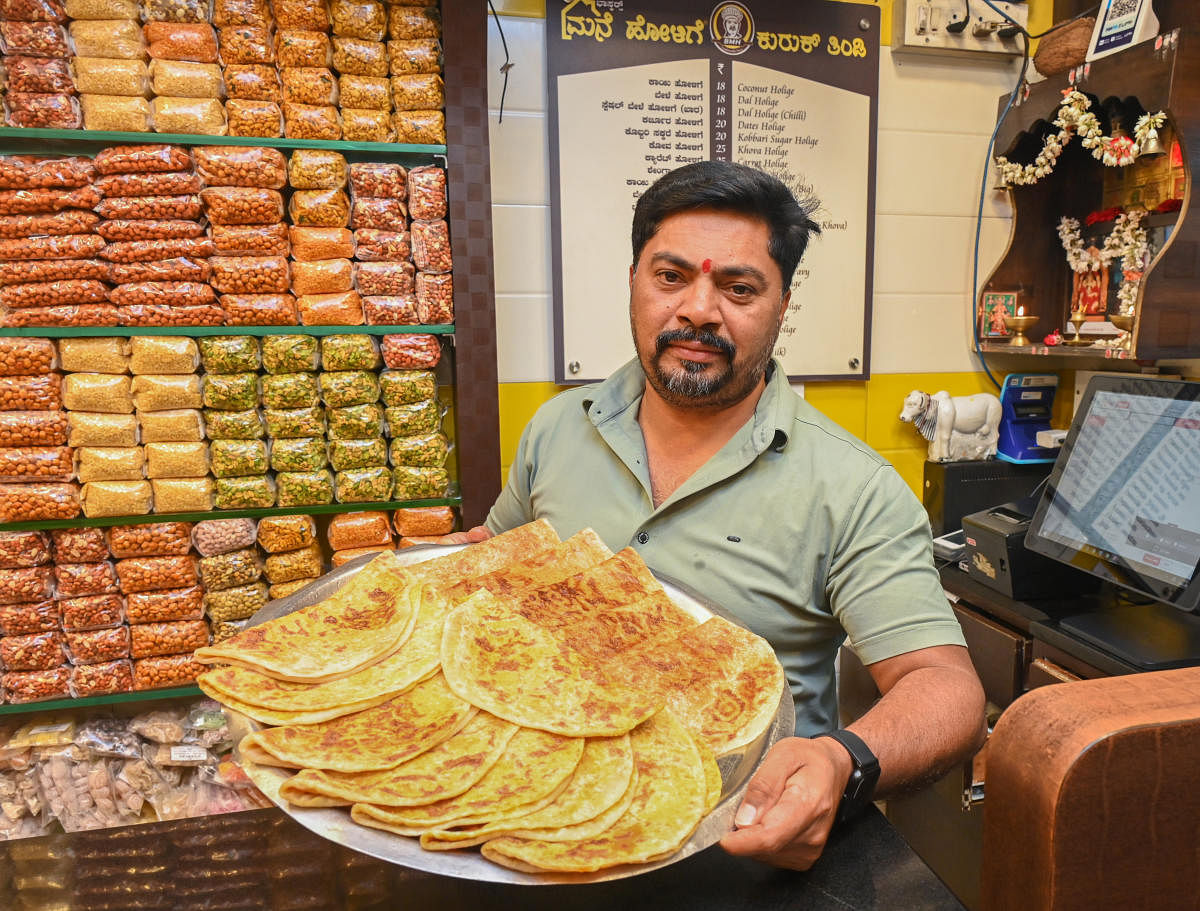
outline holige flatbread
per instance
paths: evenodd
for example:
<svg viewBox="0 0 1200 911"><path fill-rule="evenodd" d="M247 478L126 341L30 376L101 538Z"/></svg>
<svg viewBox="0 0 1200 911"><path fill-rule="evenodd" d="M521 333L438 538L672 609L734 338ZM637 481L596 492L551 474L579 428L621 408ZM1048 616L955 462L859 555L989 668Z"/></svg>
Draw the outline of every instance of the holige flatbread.
<svg viewBox="0 0 1200 911"><path fill-rule="evenodd" d="M514 561L501 568L485 574L462 579L444 591L452 598L461 599L478 590L485 589L498 596L508 596L561 581L581 571L597 565L610 558L612 553L592 529L584 529L562 543Z"/></svg>
<svg viewBox="0 0 1200 911"><path fill-rule="evenodd" d="M478 592L450 613L444 628L441 655L443 673L451 689L469 703L516 724L566 736L583 737L616 736L627 732L659 710L663 696L630 687L615 675L607 675L580 654L556 641L552 633L516 614L487 592Z"/></svg>
<svg viewBox="0 0 1200 911"><path fill-rule="evenodd" d="M281 785L280 794L290 802L303 806L326 805L312 803L313 799L330 800L338 804L369 803L384 806L409 806L426 804L456 796L474 785L497 762L517 730L517 726L484 712L478 712L459 732L424 753L391 769L370 772L348 773L311 769L304 769Z"/></svg>
<svg viewBox="0 0 1200 911"><path fill-rule="evenodd" d="M565 789L548 805L526 815L469 827L461 827L451 830L436 829L421 835L421 847L432 850L446 850L476 845L505 834L554 840L566 840L583 837L573 830L581 824L596 819L619 802L628 790L633 779L633 757L629 734L611 738L588 738L582 757ZM534 829L538 834L528 834Z"/></svg>
<svg viewBox="0 0 1200 911"><path fill-rule="evenodd" d="M563 737L524 727L513 736L501 757L476 784L458 796L423 805L404 807L382 807L369 804L355 804L350 813L355 822L402 834L417 835L433 827L446 828L502 820L511 815L524 815L549 803L565 789L583 754L585 742L582 738Z"/></svg>
<svg viewBox="0 0 1200 911"><path fill-rule="evenodd" d="M357 713L318 724L277 727L252 733L242 740L243 752L248 744L256 748L256 755L265 754L275 760L269 764L287 767L329 769L345 772L356 772L391 768L422 753L450 737L464 726L476 712L475 708L451 693L442 675L438 674L381 704Z"/></svg>
<svg viewBox="0 0 1200 911"><path fill-rule="evenodd" d="M421 587L390 551L376 557L329 599L245 630L219 644L196 649L195 660L204 663L227 663L249 668L281 680L308 683L325 682L345 677L370 665L396 650L410 634L421 602Z"/></svg>
<svg viewBox="0 0 1200 911"><path fill-rule="evenodd" d="M689 732L665 710L635 729L630 735L637 777L636 792L627 811L608 829L590 838L566 842L502 837L484 843L482 854L497 863L524 871L588 872L622 864L647 862L673 853L685 842L702 818L707 798L706 776L702 759Z"/></svg>
<svg viewBox="0 0 1200 911"><path fill-rule="evenodd" d="M340 679L312 685L279 680L245 667L229 666L206 671L196 681L208 695L264 723L271 724L302 724L331 719L378 704L434 673L438 669L442 625L451 603L432 588L425 588L412 633L394 653L363 669Z"/></svg>
<svg viewBox="0 0 1200 911"><path fill-rule="evenodd" d="M448 587L463 579L492 572L502 568L510 563L559 544L560 540L550 523L543 519L524 525L458 551L413 564L410 568L417 578L443 588Z"/></svg>
<svg viewBox="0 0 1200 911"><path fill-rule="evenodd" d="M749 744L767 729L778 708L785 677L781 666L767 642L746 629L715 616L672 640L656 639L618 655L607 665L610 673L622 675L639 688L659 693L672 713L707 744L716 756L726 755Z"/></svg>

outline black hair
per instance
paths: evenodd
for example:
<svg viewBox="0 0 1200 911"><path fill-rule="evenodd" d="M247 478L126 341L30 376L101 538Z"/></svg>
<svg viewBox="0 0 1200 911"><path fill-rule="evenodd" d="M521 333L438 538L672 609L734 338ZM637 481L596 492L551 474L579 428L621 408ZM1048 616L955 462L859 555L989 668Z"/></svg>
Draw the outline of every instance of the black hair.
<svg viewBox="0 0 1200 911"><path fill-rule="evenodd" d="M682 166L660 177L639 199L635 209L632 227L633 263L635 267L645 244L652 238L666 218L680 212L704 208L735 212L761 219L768 225L770 233L768 253L780 268L785 291L790 286L794 272L806 249L810 236L820 234L820 227L811 217L820 204L815 198L807 195L798 200L782 181L759 170L740 164L722 161L702 161Z"/></svg>

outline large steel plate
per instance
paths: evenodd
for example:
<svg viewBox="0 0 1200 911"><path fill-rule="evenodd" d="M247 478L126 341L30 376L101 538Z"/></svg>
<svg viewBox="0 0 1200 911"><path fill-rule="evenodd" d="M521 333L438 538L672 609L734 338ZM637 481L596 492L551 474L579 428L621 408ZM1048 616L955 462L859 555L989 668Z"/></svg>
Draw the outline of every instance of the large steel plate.
<svg viewBox="0 0 1200 911"><path fill-rule="evenodd" d="M715 809L708 814L677 853L655 862L615 867L591 873L571 874L518 872L490 862L475 849L456 851L425 851L416 839L354 824L346 808L296 808L278 795L279 786L293 773L241 760L249 777L283 811L311 831L353 850L413 869L460 878L492 882L530 885L599 882L639 875L679 861L715 844L732 826L733 818L752 774L775 742L794 733L795 719L792 697L785 681L773 723L757 739L738 752L721 757L718 761L723 783L722 795ZM251 618L249 625L255 625L327 599L372 559L368 555L349 562L288 597L270 603ZM716 614L736 623L736 619L672 579L657 576L674 602L701 622ZM415 563L462 548L425 545L397 552L403 561Z"/></svg>

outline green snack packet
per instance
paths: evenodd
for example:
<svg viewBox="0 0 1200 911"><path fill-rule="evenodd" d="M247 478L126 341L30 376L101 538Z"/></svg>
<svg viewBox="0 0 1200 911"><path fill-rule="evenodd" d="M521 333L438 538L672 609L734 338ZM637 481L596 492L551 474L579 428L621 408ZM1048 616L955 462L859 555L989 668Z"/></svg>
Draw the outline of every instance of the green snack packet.
<svg viewBox="0 0 1200 911"><path fill-rule="evenodd" d="M246 372L229 374L206 374L203 393L204 407L230 411L242 411L252 409L258 405L259 389L259 378L257 373Z"/></svg>
<svg viewBox="0 0 1200 911"><path fill-rule="evenodd" d="M334 480L330 471L315 471L311 472L280 472L276 475L278 506L308 506L332 504L334 497Z"/></svg>
<svg viewBox="0 0 1200 911"><path fill-rule="evenodd" d="M274 480L266 476L247 476L242 477L216 478L214 489L214 504L217 509L247 509L268 508L275 505L276 490Z"/></svg>
<svg viewBox="0 0 1200 911"><path fill-rule="evenodd" d="M223 554L200 558L198 565L201 581L206 591L212 592L249 584L258 581L261 576L261 562L255 548L250 547Z"/></svg>
<svg viewBox="0 0 1200 911"><path fill-rule="evenodd" d="M277 335L264 337L262 345L262 360L264 368L270 373L292 373L310 371L314 371L319 367L320 355L318 341L315 337L304 335Z"/></svg>
<svg viewBox="0 0 1200 911"><path fill-rule="evenodd" d="M449 482L449 476L445 469L439 468L404 466L398 466L393 469L394 491L394 499L399 500L423 499L445 496Z"/></svg>
<svg viewBox="0 0 1200 911"><path fill-rule="evenodd" d="M339 502L381 502L389 500L392 486L392 478L387 468L376 467L336 473L336 497Z"/></svg>
<svg viewBox="0 0 1200 911"><path fill-rule="evenodd" d="M374 370L383 365L377 341L373 336L363 334L325 335L321 340L321 356L324 369L332 371L363 370Z"/></svg>
<svg viewBox="0 0 1200 911"><path fill-rule="evenodd" d="M258 339L253 336L236 335L203 337L197 339L203 366L206 373L228 374L258 371L260 365L260 357Z"/></svg>
<svg viewBox="0 0 1200 911"><path fill-rule="evenodd" d="M436 401L425 401L386 408L386 417L390 435L394 437L419 435L439 431L441 424L441 411Z"/></svg>
<svg viewBox="0 0 1200 911"><path fill-rule="evenodd" d="M275 438L294 438L322 436L325 432L325 415L320 405L306 408L286 409L268 409L264 411L264 417L269 435Z"/></svg>
<svg viewBox="0 0 1200 911"><path fill-rule="evenodd" d="M245 440L262 438L266 433L262 418L257 409L251 409L243 411L224 411L212 409L207 409L203 412L206 435L211 440Z"/></svg>
<svg viewBox="0 0 1200 911"><path fill-rule="evenodd" d="M365 439L383 436L383 410L378 404L363 404L341 408L332 408L328 410L329 420L328 435L331 440Z"/></svg>
<svg viewBox="0 0 1200 911"><path fill-rule="evenodd" d="M250 617L267 603L268 590L265 583L257 582L220 591L209 591L204 594L203 599L204 608L210 619L217 622L244 619Z"/></svg>
<svg viewBox="0 0 1200 911"><path fill-rule="evenodd" d="M449 452L449 441L441 432L393 438L390 444L389 451L391 462L394 466L406 466L439 468L444 464Z"/></svg>
<svg viewBox="0 0 1200 911"><path fill-rule="evenodd" d="M308 372L299 373L269 374L262 378L262 402L265 407L278 409L310 407L320 404L320 399L317 374Z"/></svg>
<svg viewBox="0 0 1200 911"><path fill-rule="evenodd" d="M265 474L269 466L267 445L261 440L215 440L210 443L210 458L212 475L218 478L238 477Z"/></svg>
<svg viewBox="0 0 1200 911"><path fill-rule="evenodd" d="M374 467L382 467L387 465L388 454L387 445L382 438L356 440L332 440L329 445L329 462L336 471L346 471Z"/></svg>
<svg viewBox="0 0 1200 911"><path fill-rule="evenodd" d="M384 370L379 375L382 399L387 406L397 406L435 399L437 390L435 375L431 370Z"/></svg>
<svg viewBox="0 0 1200 911"><path fill-rule="evenodd" d="M271 449L271 468L278 472L309 472L324 468L328 461L326 443L323 437L279 438L273 441Z"/></svg>
<svg viewBox="0 0 1200 911"><path fill-rule="evenodd" d="M320 377L320 388L323 401L328 407L344 407L377 402L380 395L380 387L376 374L366 371L323 372Z"/></svg>

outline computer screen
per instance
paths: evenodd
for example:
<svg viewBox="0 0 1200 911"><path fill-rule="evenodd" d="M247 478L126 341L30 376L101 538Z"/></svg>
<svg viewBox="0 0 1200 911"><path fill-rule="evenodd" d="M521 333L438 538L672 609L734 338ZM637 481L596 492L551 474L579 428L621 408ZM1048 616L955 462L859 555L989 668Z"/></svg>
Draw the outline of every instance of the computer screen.
<svg viewBox="0 0 1200 911"><path fill-rule="evenodd" d="M1026 547L1148 597L1191 612L1200 606L1200 383L1129 377L1095 376L1090 382L1039 502L1026 537Z"/></svg>

